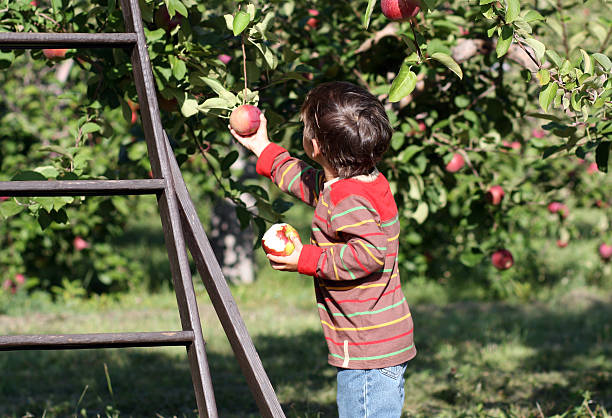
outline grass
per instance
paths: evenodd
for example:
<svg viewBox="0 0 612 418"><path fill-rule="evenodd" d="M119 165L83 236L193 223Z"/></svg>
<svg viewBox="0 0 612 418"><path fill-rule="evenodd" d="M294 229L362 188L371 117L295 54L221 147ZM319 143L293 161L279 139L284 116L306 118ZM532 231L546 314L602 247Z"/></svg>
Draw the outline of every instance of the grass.
<svg viewBox="0 0 612 418"><path fill-rule="evenodd" d="M577 416L608 416L604 409L612 410L612 294L588 288L580 288L548 302L520 303L494 302L456 302L441 304L417 304L412 307L416 326L417 358L410 363L407 373L405 415L413 417L537 417L558 415ZM195 416L195 403L186 356L182 348L2 352L0 356L0 417L43 416ZM240 310L287 416L310 417L335 415L335 370L326 364L326 350L314 306L312 286L309 280L285 274L263 276L256 283L232 289ZM0 334L175 330L180 327L173 293L147 294L131 293L118 299L104 298L73 302L71 306L60 306L41 300L37 309L20 309L0 317ZM220 417L259 416L258 412L226 338L206 295L199 291L199 303L208 356ZM407 296L420 291L406 286Z"/></svg>

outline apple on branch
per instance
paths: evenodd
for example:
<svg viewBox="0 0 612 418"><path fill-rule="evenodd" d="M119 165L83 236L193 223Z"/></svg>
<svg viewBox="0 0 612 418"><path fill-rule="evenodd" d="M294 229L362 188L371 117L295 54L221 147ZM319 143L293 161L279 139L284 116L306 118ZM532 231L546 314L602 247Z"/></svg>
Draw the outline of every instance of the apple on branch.
<svg viewBox="0 0 612 418"><path fill-rule="evenodd" d="M498 185L494 185L496 186L492 186L486 194L487 201L492 204L495 205L499 205L501 202L505 194L503 188Z"/></svg>
<svg viewBox="0 0 612 418"><path fill-rule="evenodd" d="M454 173L458 171L464 166L465 162L464 157L459 153L455 153L452 157L448 164L446 166L446 170L447 172Z"/></svg>
<svg viewBox="0 0 612 418"><path fill-rule="evenodd" d="M420 2L417 0L381 0L381 8L383 13L388 19L398 21L405 21L414 16L419 12L420 8Z"/></svg>
<svg viewBox="0 0 612 418"><path fill-rule="evenodd" d="M599 253L602 260L606 261L610 261L611 258L612 260L612 245L609 245L605 243L602 243L599 247Z"/></svg>
<svg viewBox="0 0 612 418"><path fill-rule="evenodd" d="M232 129L241 136L249 136L254 134L258 130L260 123L260 115L261 113L260 109L252 105L241 105L232 111L230 118L230 125Z"/></svg>
<svg viewBox="0 0 612 418"><path fill-rule="evenodd" d="M60 60L64 59L68 50L69 49L43 49L42 51L44 56L48 59L53 61Z"/></svg>
<svg viewBox="0 0 612 418"><path fill-rule="evenodd" d="M299 235L296 229L287 223L277 223L270 227L263 236L262 241L262 246L267 255L268 254L279 256L288 256L294 251L295 247L292 239L299 239Z"/></svg>
<svg viewBox="0 0 612 418"><path fill-rule="evenodd" d="M505 249L500 249L493 253L491 257L491 261L494 267L495 267L499 270L507 270L513 266L514 262L512 254L509 250Z"/></svg>

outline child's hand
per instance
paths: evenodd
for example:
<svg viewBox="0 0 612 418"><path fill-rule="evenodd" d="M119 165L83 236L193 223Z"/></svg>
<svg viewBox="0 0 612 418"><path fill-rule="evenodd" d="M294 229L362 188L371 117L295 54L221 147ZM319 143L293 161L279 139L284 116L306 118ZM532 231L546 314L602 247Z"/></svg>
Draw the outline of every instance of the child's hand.
<svg viewBox="0 0 612 418"><path fill-rule="evenodd" d="M269 254L267 256L269 260L272 267L277 270L288 271L297 271L298 262L303 246L303 245L299 237L292 236L291 239L294 245L294 251L290 255L286 256L277 256Z"/></svg>
<svg viewBox="0 0 612 418"><path fill-rule="evenodd" d="M267 120L262 112L260 115L260 124L258 130L253 134L249 136L240 136L228 123L228 128L235 139L239 142L245 147L250 150L259 158L260 155L270 142L268 138L267 127Z"/></svg>

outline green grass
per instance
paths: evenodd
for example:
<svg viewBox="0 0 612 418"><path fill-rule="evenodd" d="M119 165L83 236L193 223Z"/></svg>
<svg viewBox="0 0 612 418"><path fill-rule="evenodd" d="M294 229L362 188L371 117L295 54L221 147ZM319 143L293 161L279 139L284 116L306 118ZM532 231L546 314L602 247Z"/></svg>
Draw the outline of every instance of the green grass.
<svg viewBox="0 0 612 418"><path fill-rule="evenodd" d="M568 412L567 416L589 416L588 408L597 416L607 416L602 409L612 410L612 293L588 288L579 288L547 302L522 303L484 302L421 303L412 306L416 327L415 336L419 354L409 365L407 376L405 415L417 417L460 417L551 416ZM184 348L152 348L67 351L0 352L0 417L37 416L194 416L195 403ZM287 416L335 416L335 370L326 364L326 351L317 317L310 280L290 274L269 274L262 277L254 284L233 288L238 305ZM180 327L173 293L132 293L117 299L105 297L62 305L40 298L36 306L17 308L0 318L0 334L176 330ZM259 416L258 411L220 325L206 295L200 291L199 303L208 356L220 417ZM420 288L406 285L405 292L419 299ZM583 406L585 395L593 400ZM105 367L112 387L112 395L109 387Z"/></svg>

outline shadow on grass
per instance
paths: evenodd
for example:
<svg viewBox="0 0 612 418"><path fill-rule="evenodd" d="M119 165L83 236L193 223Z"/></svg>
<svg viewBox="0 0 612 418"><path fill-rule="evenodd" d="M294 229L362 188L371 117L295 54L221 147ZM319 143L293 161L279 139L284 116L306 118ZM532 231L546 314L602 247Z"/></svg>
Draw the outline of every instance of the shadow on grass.
<svg viewBox="0 0 612 418"><path fill-rule="evenodd" d="M537 402L547 416L566 411L582 402L584 391L590 391L594 400L609 410L612 406L612 333L609 320L612 316L612 303L596 299L578 310L571 307L582 297L578 294L567 299L567 306L550 307L491 303L458 303L443 307L425 306L413 308L419 356L410 364L407 379L407 402L419 402L408 406L422 416L436 416L444 410L447 416L455 416L479 403L484 410L500 410L510 414L518 406L534 412ZM124 416L195 416L195 404L187 360L183 349L0 352L0 416L43 416L67 416L85 408L88 414L105 414L105 407L112 406ZM320 332L312 330L291 336L257 335L254 340L264 366L288 416L335 416L335 370L326 364L326 350ZM258 410L236 361L231 354L207 352L220 416L227 417L259 416ZM109 394L104 369L107 365L114 395ZM416 386L430 378L435 384ZM415 398L417 392L423 394L422 402ZM87 390L79 404L79 398L87 386Z"/></svg>

